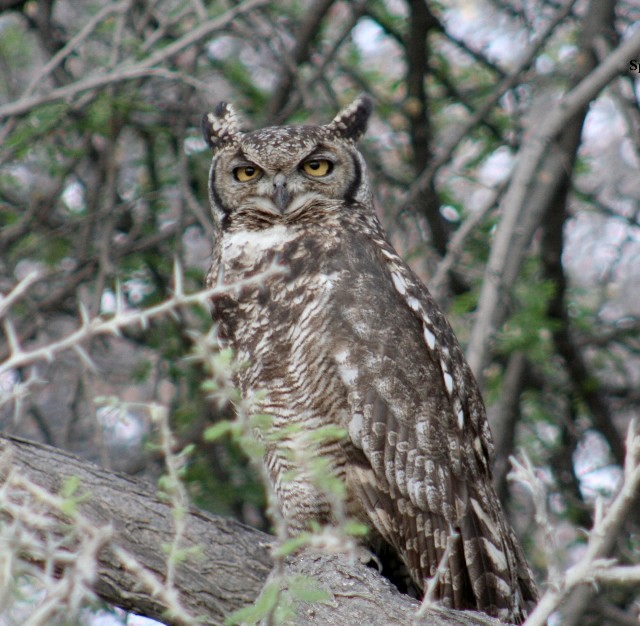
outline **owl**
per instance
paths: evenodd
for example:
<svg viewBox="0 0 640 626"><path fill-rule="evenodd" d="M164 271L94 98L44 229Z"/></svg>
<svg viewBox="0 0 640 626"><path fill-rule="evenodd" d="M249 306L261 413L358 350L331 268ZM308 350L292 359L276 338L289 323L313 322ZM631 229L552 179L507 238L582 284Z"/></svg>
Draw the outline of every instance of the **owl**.
<svg viewBox="0 0 640 626"><path fill-rule="evenodd" d="M520 624L537 597L532 575L493 488L491 474L492 440L480 391L450 325L425 286L394 250L376 217L365 162L356 144L365 132L372 107L371 99L363 94L325 126L277 126L246 132L233 106L223 102L201 120L204 136L213 153L208 187L215 226L213 261L206 283L238 285L213 301L213 312L221 337L236 351L238 388L254 411L270 416L264 461L281 514L291 535L348 517L366 524L365 547L374 553L389 578L420 594L438 571L433 597L446 607L476 610ZM324 476L340 482L345 496L339 499L317 472L319 462ZM259 281L246 280L271 268L275 261L281 269ZM316 436L334 427L345 435L341 437Z"/></svg>

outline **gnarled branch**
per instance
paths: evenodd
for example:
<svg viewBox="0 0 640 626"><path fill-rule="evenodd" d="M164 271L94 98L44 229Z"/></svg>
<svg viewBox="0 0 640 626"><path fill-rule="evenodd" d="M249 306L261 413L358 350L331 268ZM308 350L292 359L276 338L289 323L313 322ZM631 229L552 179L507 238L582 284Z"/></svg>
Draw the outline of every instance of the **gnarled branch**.
<svg viewBox="0 0 640 626"><path fill-rule="evenodd" d="M166 569L166 557L160 547L173 541L173 510L170 504L159 498L153 486L130 477L105 470L56 448L0 434L0 488L11 485L11 473L16 473L51 493L57 493L72 476L80 482L79 492L85 495L77 506L82 515L98 528L110 529L99 555L94 591L108 603L163 621L172 626L195 622L182 615L167 616L165 606L158 597L149 592L123 564L122 553L126 553L162 584ZM272 537L233 520L215 516L199 510L190 510L181 548L197 551L178 565L175 583L180 605L200 623L208 625L222 624L231 612L254 601L265 583L272 564L270 549ZM319 587L329 591L329 602L300 603L296 607L298 624L342 624L367 623L372 626L394 623L430 625L473 625L498 626L497 621L478 613L431 609L417 622L413 622L418 603L399 592L374 570L345 556L304 552L287 560L284 575L304 575L315 579ZM64 514L53 513L64 523ZM0 515L6 519L8 512L0 509ZM66 527L60 524L61 537Z"/></svg>

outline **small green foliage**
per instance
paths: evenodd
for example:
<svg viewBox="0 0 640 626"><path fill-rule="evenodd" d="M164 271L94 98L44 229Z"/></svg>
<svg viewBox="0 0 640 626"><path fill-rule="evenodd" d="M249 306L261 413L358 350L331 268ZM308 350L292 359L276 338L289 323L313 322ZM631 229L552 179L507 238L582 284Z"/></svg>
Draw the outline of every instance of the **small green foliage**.
<svg viewBox="0 0 640 626"><path fill-rule="evenodd" d="M166 501L170 499L168 494L172 491L173 482L168 475L163 475L158 478L157 482L158 490L158 497L163 500Z"/></svg>
<svg viewBox="0 0 640 626"><path fill-rule="evenodd" d="M186 548L175 549L174 545L167 543L163 543L162 548L163 552L168 555L170 554L174 564L182 563L192 558L198 558L202 556L202 546L194 546Z"/></svg>
<svg viewBox="0 0 640 626"><path fill-rule="evenodd" d="M348 520L344 523L343 530L346 534L355 537L362 537L366 536L369 532L369 527L362 523L355 520Z"/></svg>
<svg viewBox="0 0 640 626"><path fill-rule="evenodd" d="M346 429L334 424L329 424L315 429L306 435L306 437L311 444L316 444L345 439L348 433L347 433Z"/></svg>
<svg viewBox="0 0 640 626"><path fill-rule="evenodd" d="M296 619L296 606L302 603L325 603L330 602L332 597L329 591L321 587L319 581L311 577L300 575L290 577L283 577L266 585L257 601L252 605L234 612L224 623L229 626L236 624L256 624L264 620L272 624L279 624L294 623Z"/></svg>
<svg viewBox="0 0 640 626"><path fill-rule="evenodd" d="M477 289L472 289L455 297L452 303L451 310L451 314L458 316L467 316L477 307L478 293Z"/></svg>
<svg viewBox="0 0 640 626"><path fill-rule="evenodd" d="M208 442L212 442L222 437L231 435L235 427L235 422L228 420L222 420L209 427L204 431L203 436L204 441Z"/></svg>
<svg viewBox="0 0 640 626"><path fill-rule="evenodd" d="M346 487L343 481L339 477L334 474L330 460L324 456L317 456L309 460L309 466L314 483L320 490L327 494L332 495L342 500L346 497Z"/></svg>
<svg viewBox="0 0 640 626"><path fill-rule="evenodd" d="M518 307L505 324L497 339L497 346L500 351L507 354L517 351L525 351L530 361L542 366L547 364L553 351L553 332L559 327L559 321L548 317L549 303L555 292L555 285L551 281L541 279L535 275L534 267L527 267L524 272L523 280L517 285L516 296Z"/></svg>
<svg viewBox="0 0 640 626"><path fill-rule="evenodd" d="M74 475L66 479L60 491L60 495L64 498L69 498L73 496L77 491L79 487L81 482L79 477Z"/></svg>
<svg viewBox="0 0 640 626"><path fill-rule="evenodd" d="M90 496L87 494L77 494L81 483L79 476L69 476L64 482L60 491L60 495L64 500L60 511L66 515L71 516L76 513L78 505L88 500Z"/></svg>
<svg viewBox="0 0 640 626"><path fill-rule="evenodd" d="M320 587L317 579L303 575L299 575L290 579L288 588L290 594L293 599L299 602L315 602L326 603L330 601L332 596L327 590Z"/></svg>
<svg viewBox="0 0 640 626"><path fill-rule="evenodd" d="M278 583L274 582L265 586L256 602L250 606L234 611L225 621L226 626L245 624L249 625L256 624L271 613L272 613L278 603L280 593L280 589Z"/></svg>
<svg viewBox="0 0 640 626"><path fill-rule="evenodd" d="M274 552L275 555L285 557L294 553L304 547L309 545L312 537L312 533L307 532L305 533L301 533L280 543Z"/></svg>
<svg viewBox="0 0 640 626"><path fill-rule="evenodd" d="M24 158L33 145L38 145L40 138L63 127L70 106L62 101L41 106L33 111L5 140L4 147L7 151L15 151L15 158Z"/></svg>

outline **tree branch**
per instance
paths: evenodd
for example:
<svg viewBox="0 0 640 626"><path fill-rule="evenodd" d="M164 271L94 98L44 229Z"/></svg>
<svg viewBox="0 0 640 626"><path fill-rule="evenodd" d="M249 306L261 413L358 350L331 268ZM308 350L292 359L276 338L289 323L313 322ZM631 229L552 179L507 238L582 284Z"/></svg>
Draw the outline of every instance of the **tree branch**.
<svg viewBox="0 0 640 626"><path fill-rule="evenodd" d="M184 75L171 72L157 66L228 25L241 14L266 4L267 0L247 0L219 16L206 21L165 47L158 50L139 62L129 66L120 66L112 71L104 74L100 73L39 95L26 95L16 101L0 106L0 119L16 115L22 115L43 104L63 100L72 101L78 94L119 82L152 75L159 75L189 82L188 78Z"/></svg>
<svg viewBox="0 0 640 626"><path fill-rule="evenodd" d="M170 545L174 539L174 522L172 506L158 497L154 487L136 479L105 470L58 449L0 433L0 492L6 497L20 500L16 485L30 481L48 493L58 493L70 479L79 480L78 510L92 525L102 542L93 589L106 602L175 626L191 623L221 625L231 612L253 602L267 579L272 563L269 547L275 538L235 521L192 509L188 513L180 548L198 552L177 564L175 582L181 606L198 620L184 616L168 616L160 597L140 583L151 577L146 586L161 589L166 575L166 556L159 546ZM330 601L296 604L296 624L352 624L365 622L372 626L385 626L391 623L414 624L424 626L499 626L499 622L483 614L431 608L419 621L413 621L419 603L399 592L373 569L342 555L330 555L306 551L286 560L285 575L291 577L303 575L315 579L313 584L329 592ZM67 518L59 511L55 515L60 540L69 527ZM0 516L7 523L10 516L9 507L1 506ZM33 561L33 554L24 557Z"/></svg>
<svg viewBox="0 0 640 626"><path fill-rule="evenodd" d="M316 0L306 9L304 18L297 30L295 42L290 52L291 60L290 64L283 63L280 76L277 84L273 91L269 104L269 113L270 119L277 119L278 115L285 107L290 96L292 88L297 79L295 72L299 71L299 67L310 60L313 42L318 37L323 19L334 3L334 0Z"/></svg>
<svg viewBox="0 0 640 626"><path fill-rule="evenodd" d="M597 509L594 526L590 534L585 552L578 562L564 575L562 580L553 581L545 593L534 611L526 622L526 626L544 626L552 612L556 610L563 600L574 591L586 584L619 579L624 570L629 583L638 573L637 568L612 568L613 562L607 558L611 552L630 509L636 499L640 481L640 439L635 423L631 422L628 432L626 443L627 451L624 470L624 481L618 494L611 503L608 511L604 513L601 500ZM588 591L584 591L584 600L588 600Z"/></svg>
<svg viewBox="0 0 640 626"><path fill-rule="evenodd" d="M510 186L501 203L502 218L497 230L480 296L477 315L467 351L467 358L472 369L481 382L484 367L488 360L490 344L497 329L503 321L505 310L505 293L509 291L516 279L529 243L549 203L541 196L533 207L531 197L534 192L544 195L545 189L537 190L537 184L548 176L552 177L563 165L560 150L553 142L571 118L584 108L626 65L627 59L632 57L640 51L640 31L633 34L602 63L563 98L537 129L533 130L520 155ZM552 189L546 188L548 193L553 193Z"/></svg>
<svg viewBox="0 0 640 626"><path fill-rule="evenodd" d="M4 461L0 467L0 478L3 489L9 486L8 496L19 497L9 481L12 470L51 493L58 493L69 478L79 480L81 494L90 494L78 508L97 528L111 528L110 537L100 555L94 592L107 602L152 618L166 620L165 607L124 568L118 553L123 551L134 556L138 564L161 581L165 580L166 558L160 547L173 542L172 506L159 498L153 486L126 476L107 471L56 448L0 434L0 453ZM272 537L234 521L194 510L188 513L187 528L182 547L198 549L198 555L179 564L175 583L183 607L193 615L208 615L205 624L221 624L230 612L253 601L258 594L271 568L271 558L268 550ZM64 537L66 525L60 524L60 538ZM3 505L0 515L6 519L7 511ZM61 523L66 518L58 512ZM176 620L167 623L176 624L182 623Z"/></svg>

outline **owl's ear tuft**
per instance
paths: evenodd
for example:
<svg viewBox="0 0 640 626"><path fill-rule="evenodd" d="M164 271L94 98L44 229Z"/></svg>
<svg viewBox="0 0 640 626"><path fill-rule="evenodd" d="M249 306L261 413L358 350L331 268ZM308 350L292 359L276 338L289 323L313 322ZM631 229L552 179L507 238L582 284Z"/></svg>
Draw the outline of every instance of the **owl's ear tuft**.
<svg viewBox="0 0 640 626"><path fill-rule="evenodd" d="M362 94L349 105L342 109L327 127L344 138L357 142L364 135L373 106L373 102L370 96Z"/></svg>
<svg viewBox="0 0 640 626"><path fill-rule="evenodd" d="M240 119L234 108L231 104L224 102L220 102L212 113L204 114L201 119L201 126L204 138L207 143L214 151L218 150L224 146L234 142L242 132L240 125Z"/></svg>

